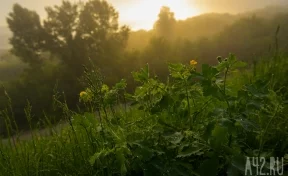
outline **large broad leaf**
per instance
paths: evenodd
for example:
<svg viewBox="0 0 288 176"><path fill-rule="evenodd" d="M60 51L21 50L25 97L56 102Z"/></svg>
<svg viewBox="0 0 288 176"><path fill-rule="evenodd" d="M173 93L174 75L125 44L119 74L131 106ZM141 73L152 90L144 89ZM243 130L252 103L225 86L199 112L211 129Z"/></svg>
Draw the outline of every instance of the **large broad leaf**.
<svg viewBox="0 0 288 176"><path fill-rule="evenodd" d="M226 61L223 61L216 66L216 67L219 72L223 72L229 65L230 64Z"/></svg>
<svg viewBox="0 0 288 176"><path fill-rule="evenodd" d="M211 96L211 95L221 100L222 95L219 91L219 88L214 84L213 84L211 80L203 80L201 84L202 84L203 90L203 95L206 96Z"/></svg>
<svg viewBox="0 0 288 176"><path fill-rule="evenodd" d="M183 77L183 73L185 70L185 66L182 64L169 64L168 67L171 77L175 79L182 79Z"/></svg>
<svg viewBox="0 0 288 176"><path fill-rule="evenodd" d="M146 146L139 143L134 142L129 144L132 146L137 148L133 150L133 155L140 159L141 160L145 162L150 160L151 159L156 155L163 155L164 153L165 152L155 150L150 148L148 147L150 146Z"/></svg>
<svg viewBox="0 0 288 176"><path fill-rule="evenodd" d="M217 69L208 65L209 64L203 64L202 67L202 74L205 78L210 80L211 79L217 75L219 73Z"/></svg>
<svg viewBox="0 0 288 176"><path fill-rule="evenodd" d="M121 79L121 81L120 82L115 84L114 88L118 90L121 90L126 88L127 84L125 79Z"/></svg>
<svg viewBox="0 0 288 176"><path fill-rule="evenodd" d="M182 72L184 70L185 66L182 64L175 64L169 63L168 66L170 72Z"/></svg>
<svg viewBox="0 0 288 176"><path fill-rule="evenodd" d="M125 163L126 161L125 154L127 154L127 150L130 150L126 147L120 147L122 148L118 148L115 153L116 154L116 158L121 172L121 175L124 175L122 176L126 175L127 171L126 163ZM129 154L129 151L128 152Z"/></svg>
<svg viewBox="0 0 288 176"><path fill-rule="evenodd" d="M207 126L203 135L203 139L207 141L208 141L209 138L212 134L212 132L215 127L216 122L214 121L210 122L209 123Z"/></svg>
<svg viewBox="0 0 288 176"><path fill-rule="evenodd" d="M133 77L135 81L142 82L142 83L148 81L149 77L150 77L149 72L149 66L148 64L138 72L132 72Z"/></svg>
<svg viewBox="0 0 288 176"><path fill-rule="evenodd" d="M210 141L212 146L216 148L220 148L223 144L224 145L228 143L228 129L226 127L220 126L216 126L212 132L212 137Z"/></svg>
<svg viewBox="0 0 288 176"><path fill-rule="evenodd" d="M243 118L239 119L236 119L237 124L235 125L240 126L245 130L250 132L253 131L258 130L259 128L258 126L247 119Z"/></svg>
<svg viewBox="0 0 288 176"><path fill-rule="evenodd" d="M236 132L235 123L235 119L234 121L226 118L222 118L221 120L220 118L220 124L222 127L226 127L228 130L229 134L231 134L235 132Z"/></svg>
<svg viewBox="0 0 288 176"><path fill-rule="evenodd" d="M192 145L188 147L186 147L180 152L179 153L177 156L177 158L184 158L189 157L193 155L203 155L204 152L203 151L205 147L197 145Z"/></svg>
<svg viewBox="0 0 288 176"><path fill-rule="evenodd" d="M263 103L262 103L259 101L251 100L253 101L248 102L246 106L247 106L247 109L252 110L261 110L262 106L263 108Z"/></svg>
<svg viewBox="0 0 288 176"><path fill-rule="evenodd" d="M247 63L241 61L237 61L237 62L233 64L233 68L242 68L247 66Z"/></svg>
<svg viewBox="0 0 288 176"><path fill-rule="evenodd" d="M179 144L182 140L184 137L182 133L181 132L177 132L175 133L174 133L170 135L166 135L163 137L171 143L174 144Z"/></svg>
<svg viewBox="0 0 288 176"><path fill-rule="evenodd" d="M105 150L103 150L99 152L94 154L91 158L90 156L89 163L92 165L90 166L94 166L94 165L96 161L96 160L100 159L101 156L105 155L107 151Z"/></svg>

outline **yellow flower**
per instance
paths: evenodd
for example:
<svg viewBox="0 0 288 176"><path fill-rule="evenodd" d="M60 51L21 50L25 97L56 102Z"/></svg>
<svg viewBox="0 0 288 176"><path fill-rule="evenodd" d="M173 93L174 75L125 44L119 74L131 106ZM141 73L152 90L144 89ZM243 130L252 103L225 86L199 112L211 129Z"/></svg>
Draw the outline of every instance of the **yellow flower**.
<svg viewBox="0 0 288 176"><path fill-rule="evenodd" d="M81 92L80 93L80 97L82 97L88 94L84 91L83 91Z"/></svg>
<svg viewBox="0 0 288 176"><path fill-rule="evenodd" d="M190 63L190 65L194 65L192 66L197 65L198 62L194 60L191 60Z"/></svg>

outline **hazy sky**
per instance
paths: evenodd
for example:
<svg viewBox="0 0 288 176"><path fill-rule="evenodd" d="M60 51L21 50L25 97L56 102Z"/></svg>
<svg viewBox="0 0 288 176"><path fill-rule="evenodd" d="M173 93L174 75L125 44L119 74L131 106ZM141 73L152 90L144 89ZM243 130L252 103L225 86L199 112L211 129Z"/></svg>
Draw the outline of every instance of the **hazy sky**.
<svg viewBox="0 0 288 176"><path fill-rule="evenodd" d="M236 13L254 9L264 7L268 5L288 2L288 0L108 0L120 13L120 23L129 25L133 29L138 29L143 28L147 29L152 28L154 22L157 18L161 6L165 5L170 7L175 13L176 19L185 19L188 17L196 15L207 12L225 12ZM61 3L61 0L0 0L0 25L6 25L6 20L7 14L11 11L13 3L18 3L32 10L36 10L42 17L46 14L44 10L44 6L49 6ZM78 1L76 0L70 0L73 1Z"/></svg>

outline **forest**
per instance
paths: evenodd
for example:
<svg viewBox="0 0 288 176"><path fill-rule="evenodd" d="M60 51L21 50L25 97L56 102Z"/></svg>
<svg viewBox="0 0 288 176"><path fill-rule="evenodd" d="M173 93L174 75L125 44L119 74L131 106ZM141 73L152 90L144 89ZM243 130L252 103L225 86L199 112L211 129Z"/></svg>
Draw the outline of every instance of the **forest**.
<svg viewBox="0 0 288 176"><path fill-rule="evenodd" d="M176 20L174 12L167 6L162 6L152 29L133 31L128 25L119 25L119 14L113 6L104 0L90 0L86 2L73 3L69 1L63 1L61 5L46 7L47 18L41 19L37 12L15 3L7 17L7 22L10 32L9 41L11 49L0 49L0 134L2 138L0 146L0 175L7 176L36 175L168 175L224 176L259 175L256 163L247 175L247 157L278 157L283 159L282 168L272 169L268 160L260 169L264 173L272 175L288 175L288 79L288 7L269 7L239 14L219 13L209 13L187 18L186 20ZM21 136L27 132L31 134L29 140L23 140ZM44 128L48 135L39 134ZM58 124L64 125L59 131Z"/></svg>

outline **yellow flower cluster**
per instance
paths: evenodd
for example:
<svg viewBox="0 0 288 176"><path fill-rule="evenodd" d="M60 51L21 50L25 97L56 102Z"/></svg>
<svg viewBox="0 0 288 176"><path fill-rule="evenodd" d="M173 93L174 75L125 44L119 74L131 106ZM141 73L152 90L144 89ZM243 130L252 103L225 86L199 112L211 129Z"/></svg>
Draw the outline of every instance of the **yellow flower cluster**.
<svg viewBox="0 0 288 176"><path fill-rule="evenodd" d="M83 97L88 94L84 91L83 91L81 92L80 93L80 97Z"/></svg>
<svg viewBox="0 0 288 176"><path fill-rule="evenodd" d="M79 95L80 95L80 100L79 98L80 102L82 101L85 102L90 102L92 99L92 93L90 89L86 89L86 91L81 91Z"/></svg>
<svg viewBox="0 0 288 176"><path fill-rule="evenodd" d="M194 60L191 60L190 63L190 65L194 66L198 64L198 62Z"/></svg>

